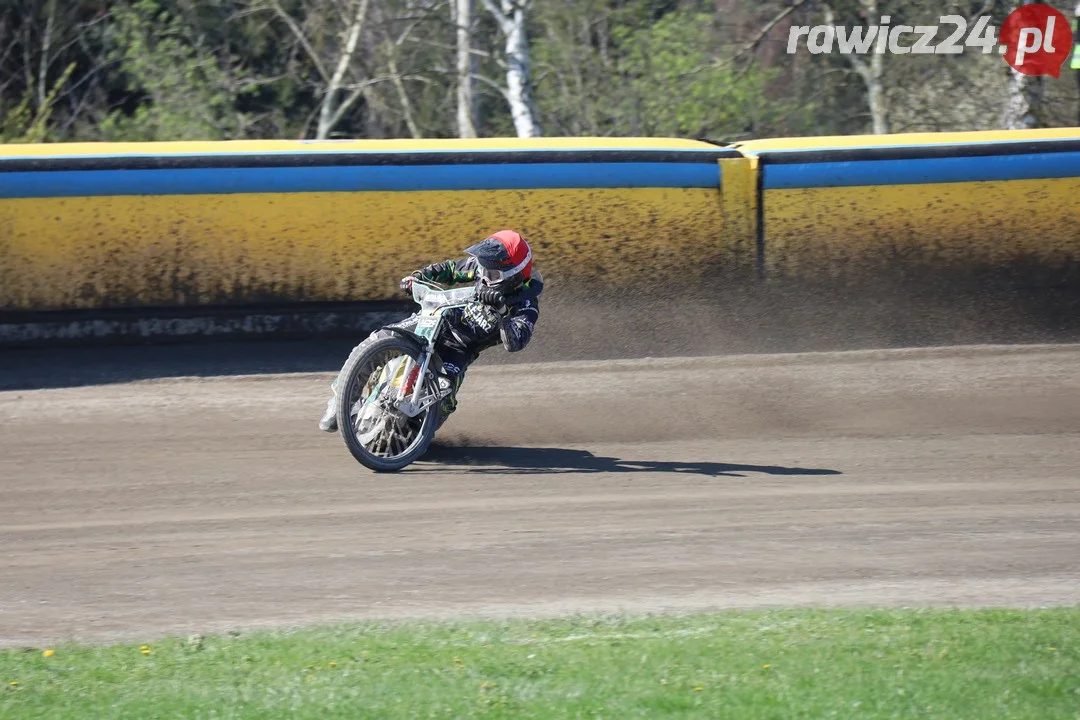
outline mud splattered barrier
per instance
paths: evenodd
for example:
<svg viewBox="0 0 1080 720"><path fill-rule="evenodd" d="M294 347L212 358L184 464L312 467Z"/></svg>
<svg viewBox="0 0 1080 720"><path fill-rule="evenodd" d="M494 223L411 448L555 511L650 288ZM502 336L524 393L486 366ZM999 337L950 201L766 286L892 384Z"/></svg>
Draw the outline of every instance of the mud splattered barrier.
<svg viewBox="0 0 1080 720"><path fill-rule="evenodd" d="M1068 130L755 141L736 146L672 139L559 139L450 141L247 142L8 146L0 154L0 345L209 336L357 333L398 297L395 279L425 262L456 255L466 241L507 225L518 228L532 241L551 288L591 288L592 299L632 286L645 306L691 288L700 293L722 282L725 296L751 294L762 308L800 296L805 289L858 303L886 282L907 298L912 283L922 291L941 285L1002 300L1002 292L1055 297L1050 313L1072 318L1059 304L1080 296L1080 130Z"/></svg>
<svg viewBox="0 0 1080 720"><path fill-rule="evenodd" d="M899 277L917 272L950 273L960 277L988 267L1020 271L1023 282L1055 285L1076 271L1080 240L1080 129L1045 133L978 133L970 135L894 136L892 140L831 145L832 138L811 142L765 141L746 143L740 150L758 159L762 229L759 264L769 279L827 278L857 280L875 277Z"/></svg>

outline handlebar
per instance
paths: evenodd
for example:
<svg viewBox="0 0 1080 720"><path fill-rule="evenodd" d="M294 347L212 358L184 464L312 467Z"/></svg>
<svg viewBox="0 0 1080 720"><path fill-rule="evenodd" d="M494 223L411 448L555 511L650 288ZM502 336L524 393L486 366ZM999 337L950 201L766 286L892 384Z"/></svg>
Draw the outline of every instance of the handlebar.
<svg viewBox="0 0 1080 720"><path fill-rule="evenodd" d="M432 281L423 280L419 278L414 278L412 284L415 285L419 284L429 289L439 291L445 290L449 288L447 288L439 284Z"/></svg>
<svg viewBox="0 0 1080 720"><path fill-rule="evenodd" d="M415 279L412 285L412 295L415 302L428 309L432 309L443 306L465 304L475 299L476 290L475 286L470 286L446 289L436 283Z"/></svg>

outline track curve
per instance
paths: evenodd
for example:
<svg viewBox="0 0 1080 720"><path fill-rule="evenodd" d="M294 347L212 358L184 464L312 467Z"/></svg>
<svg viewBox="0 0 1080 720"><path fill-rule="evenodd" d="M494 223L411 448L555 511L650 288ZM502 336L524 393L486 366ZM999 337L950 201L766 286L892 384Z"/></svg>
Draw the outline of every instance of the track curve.
<svg viewBox="0 0 1080 720"><path fill-rule="evenodd" d="M187 378L0 392L0 643L9 645L67 638L125 637L366 617L425 617L822 604L899 604L1032 605L1080 603L1080 345L952 348L520 365L470 370L460 409L427 460L394 477L371 474L353 462L339 439L315 431L329 373Z"/></svg>

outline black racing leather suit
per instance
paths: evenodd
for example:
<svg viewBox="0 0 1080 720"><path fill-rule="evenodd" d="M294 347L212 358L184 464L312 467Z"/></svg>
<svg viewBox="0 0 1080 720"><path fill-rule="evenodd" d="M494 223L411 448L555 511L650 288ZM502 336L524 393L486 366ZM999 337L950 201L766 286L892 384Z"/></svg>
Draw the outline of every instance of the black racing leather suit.
<svg viewBox="0 0 1080 720"><path fill-rule="evenodd" d="M506 312L501 318L474 304L450 310L444 316L444 327L440 338L436 343L436 350L443 364L443 374L451 381L453 390L443 403L442 420L456 409L456 394L462 383L465 371L483 350L495 346L501 341L507 351L516 352L525 348L530 340L539 317L539 297L543 289L543 279L535 268L518 292L506 298ZM429 265L415 273L421 279L447 286L476 283L477 261L472 256L457 260L449 260ZM416 321L411 317L398 325L407 329Z"/></svg>

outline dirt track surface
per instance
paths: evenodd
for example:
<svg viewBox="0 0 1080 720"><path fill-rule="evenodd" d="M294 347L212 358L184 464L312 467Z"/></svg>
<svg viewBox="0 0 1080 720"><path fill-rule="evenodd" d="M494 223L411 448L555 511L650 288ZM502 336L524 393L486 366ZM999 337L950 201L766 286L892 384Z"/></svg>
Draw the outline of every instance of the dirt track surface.
<svg viewBox="0 0 1080 720"><path fill-rule="evenodd" d="M339 438L315 430L330 375L323 373L173 379L0 392L0 645L31 644L59 638L131 637L346 619L803 605L895 604L1032 605L1080 603L1080 346L958 348L480 367L471 372L445 441L426 461L399 475L374 475L353 462Z"/></svg>

